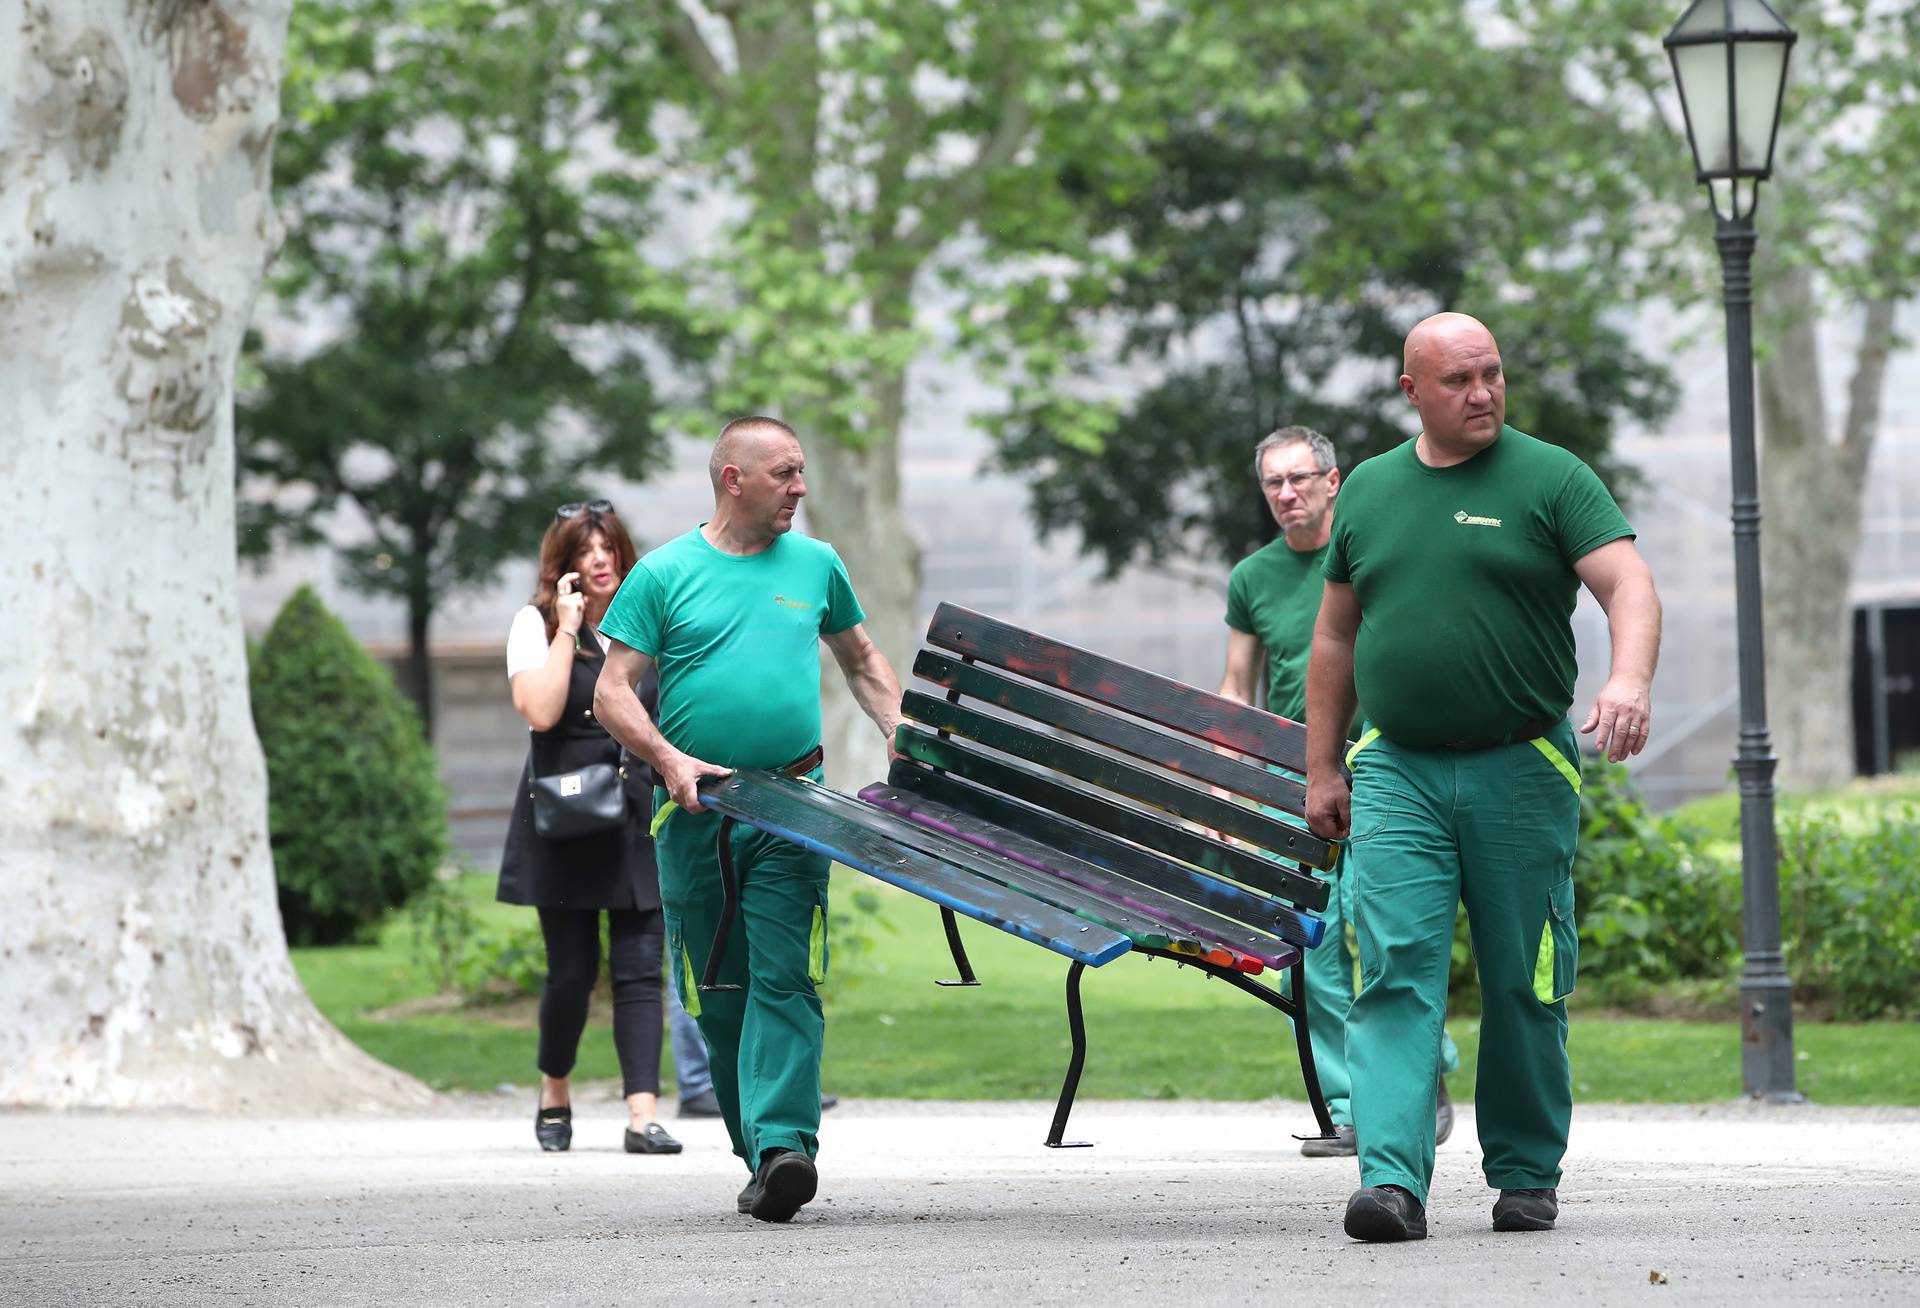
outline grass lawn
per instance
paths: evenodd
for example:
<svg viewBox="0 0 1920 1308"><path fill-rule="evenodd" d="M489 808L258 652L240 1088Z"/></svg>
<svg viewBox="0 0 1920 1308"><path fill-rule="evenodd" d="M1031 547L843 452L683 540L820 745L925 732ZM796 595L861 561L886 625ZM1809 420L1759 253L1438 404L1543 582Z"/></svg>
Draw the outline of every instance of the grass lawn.
<svg viewBox="0 0 1920 1308"><path fill-rule="evenodd" d="M1806 793L1780 792L1775 799L1778 813L1820 814L1832 816L1851 829L1870 827L1880 816L1909 806L1920 810L1920 774L1898 773L1874 778L1861 778L1832 791ZM1740 798L1736 789L1694 800L1673 810L1671 816L1706 828L1712 836L1732 842L1737 856Z"/></svg>
<svg viewBox="0 0 1920 1308"><path fill-rule="evenodd" d="M828 982L827 1088L848 1096L960 1099L1052 1098L1069 1052L1063 1001L1065 959L990 929L963 922L962 933L982 986L976 989L938 988L932 982L952 974L936 909L923 901L880 887L883 905L870 954ZM1255 1099L1273 1095L1304 1097L1286 1025L1271 1009L1197 974L1178 976L1172 962L1125 957L1084 977L1090 1051L1080 1093L1093 1098ZM403 913L390 922L374 945L294 950L295 965L318 1006L342 1031L371 1053L441 1089L490 1089L502 1083L533 1085L535 1037L528 1004L410 1013L434 989L411 959L411 928ZM1635 1102L1707 1102L1735 1098L1740 1088L1738 1036L1731 1024L1620 1019L1576 1010L1570 1039L1577 1096L1583 1099ZM1817 1101L1834 1104L1920 1104L1920 1023L1836 1024L1807 1022L1796 1027L1801 1089ZM604 1019L590 1023L576 1075L597 1080L618 1075L611 1037ZM492 933L531 922L531 911L491 904L492 878L473 876L461 882ZM1463 1053L1463 1068L1448 1081L1457 1098L1471 1097L1478 1023L1458 1016L1448 1026Z"/></svg>

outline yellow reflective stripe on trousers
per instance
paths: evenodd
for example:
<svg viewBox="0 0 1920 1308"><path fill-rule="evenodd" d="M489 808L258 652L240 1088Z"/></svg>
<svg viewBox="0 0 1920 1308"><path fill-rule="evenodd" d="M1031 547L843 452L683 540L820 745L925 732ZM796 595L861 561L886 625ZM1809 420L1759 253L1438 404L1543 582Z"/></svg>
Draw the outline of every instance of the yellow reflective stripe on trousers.
<svg viewBox="0 0 1920 1308"><path fill-rule="evenodd" d="M701 1014L702 1010L697 983L694 974L690 957L682 942L679 951L683 967L682 1005L688 1016L698 1018Z"/></svg>
<svg viewBox="0 0 1920 1308"><path fill-rule="evenodd" d="M1350 770L1356 756L1382 734L1378 728L1370 728L1350 748L1345 757L1345 764Z"/></svg>
<svg viewBox="0 0 1920 1308"><path fill-rule="evenodd" d="M669 798L652 817L649 832L650 838L657 838L661 829L672 814L679 810L679 805Z"/></svg>
<svg viewBox="0 0 1920 1308"><path fill-rule="evenodd" d="M1582 791L1582 781L1579 771L1545 737L1538 737L1531 742L1535 747L1569 783L1576 795Z"/></svg>
<svg viewBox="0 0 1920 1308"><path fill-rule="evenodd" d="M1544 925L1537 954L1533 980L1533 992L1542 1003L1551 1004L1562 998L1554 993L1555 953L1552 932L1552 919L1550 914L1548 920Z"/></svg>
<svg viewBox="0 0 1920 1308"><path fill-rule="evenodd" d="M810 930L808 976L816 985L826 981L826 952L827 946L825 917L821 906L816 904L813 909L812 925Z"/></svg>

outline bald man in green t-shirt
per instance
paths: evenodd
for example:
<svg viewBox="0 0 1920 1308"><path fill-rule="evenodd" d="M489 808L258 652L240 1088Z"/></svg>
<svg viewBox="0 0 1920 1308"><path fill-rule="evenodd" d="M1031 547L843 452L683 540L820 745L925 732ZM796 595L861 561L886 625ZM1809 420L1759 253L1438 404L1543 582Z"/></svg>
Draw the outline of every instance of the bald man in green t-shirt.
<svg viewBox="0 0 1920 1308"><path fill-rule="evenodd" d="M1297 722L1305 719L1307 663L1324 584L1322 574L1341 477L1332 443L1323 435L1304 426L1287 426L1268 434L1254 448L1253 466L1259 488L1282 534L1241 561L1230 573L1226 619L1229 630L1226 667L1219 694L1252 705L1262 654L1267 665L1267 710ZM1356 959L1347 903L1348 880L1338 863L1323 876L1330 884L1324 944L1306 954L1302 964L1309 1033L1315 1067L1336 1135L1305 1139L1301 1151L1306 1157L1352 1157L1356 1150L1345 1045L1347 1015L1356 991ZM1458 1051L1445 1033L1436 1083L1436 1143L1451 1134L1453 1113L1441 1075L1458 1067Z"/></svg>
<svg viewBox="0 0 1920 1308"><path fill-rule="evenodd" d="M1646 746L1661 614L1651 575L1634 547L1632 529L1596 475L1573 454L1505 426L1505 377L1496 340L1478 320L1448 312L1420 322L1407 337L1401 387L1422 418L1420 436L1353 469L1335 512L1308 680L1308 820L1318 835L1343 839L1363 981L1349 1017L1347 1048L1362 1182L1346 1208L1346 1233L1367 1242L1423 1238L1433 1168L1431 1064L1439 1049L1456 909L1465 902L1482 996L1476 1119L1496 1231L1551 1229L1572 1112L1565 999L1574 986L1577 945L1571 872L1579 821L1580 759L1569 719L1577 668L1570 619L1583 584L1606 612L1612 641L1612 672L1580 728L1615 762ZM1357 699L1370 728L1350 750L1341 731Z"/></svg>
<svg viewBox="0 0 1920 1308"><path fill-rule="evenodd" d="M733 1144L751 1174L737 1209L765 1221L784 1222L815 1195L824 1017L816 985L825 980L828 859L766 833L736 826L728 838L739 898L718 981L731 990L699 992L724 901L716 845L721 819L699 802L698 782L740 768L779 769L817 782L821 776L820 642L832 651L856 700L890 743L899 720L900 689L891 667L863 631L864 617L845 568L830 544L789 533L805 487L803 451L793 429L776 419L750 416L727 424L709 461L716 508L709 521L647 554L628 574L599 627L612 642L597 685L594 710L609 733L652 766L658 779L654 832L673 983L708 1043L716 1095ZM659 671L658 726L641 705L632 687L655 664Z"/></svg>

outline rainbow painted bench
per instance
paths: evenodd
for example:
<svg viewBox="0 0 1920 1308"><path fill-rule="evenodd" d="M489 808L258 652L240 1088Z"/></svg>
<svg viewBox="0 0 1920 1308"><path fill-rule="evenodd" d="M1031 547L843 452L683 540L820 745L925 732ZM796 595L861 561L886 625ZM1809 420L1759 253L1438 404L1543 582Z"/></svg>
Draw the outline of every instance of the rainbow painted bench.
<svg viewBox="0 0 1920 1308"><path fill-rule="evenodd" d="M1069 960L1066 993L1072 1052L1046 1145L1073 1148L1063 1137L1087 1053L1080 984L1083 972L1130 953L1172 961L1226 982L1292 1017L1304 1081L1321 1136L1333 1134L1309 1046L1305 1007L1286 996L1302 994L1302 953L1321 942L1328 886L1310 871L1331 866L1337 850L1303 826L1305 729L1285 719L953 605L940 605L912 672L945 694L907 690L889 778L850 796L778 773L746 771L702 785L703 802L721 813L722 878L733 897L727 827L737 821L779 836L938 904L958 977L941 986L978 986L956 922L962 915L1041 945ZM702 987L712 986L732 913L728 902ZM1291 969L1292 983L1285 992L1271 982Z"/></svg>

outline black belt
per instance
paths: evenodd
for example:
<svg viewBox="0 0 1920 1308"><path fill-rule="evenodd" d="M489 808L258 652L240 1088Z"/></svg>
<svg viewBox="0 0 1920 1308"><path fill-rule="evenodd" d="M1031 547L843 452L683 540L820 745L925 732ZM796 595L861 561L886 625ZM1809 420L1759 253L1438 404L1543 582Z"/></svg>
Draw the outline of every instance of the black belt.
<svg viewBox="0 0 1920 1308"><path fill-rule="evenodd" d="M824 759L823 746L817 744L814 748L799 758L775 770L780 773L794 777L800 777L822 766Z"/></svg>
<svg viewBox="0 0 1920 1308"><path fill-rule="evenodd" d="M1504 736L1477 740L1458 740L1443 743L1440 748L1457 752L1474 752L1528 742L1545 736L1559 724L1559 720L1542 720L1527 720Z"/></svg>

